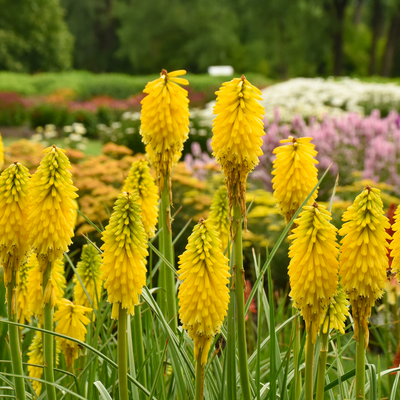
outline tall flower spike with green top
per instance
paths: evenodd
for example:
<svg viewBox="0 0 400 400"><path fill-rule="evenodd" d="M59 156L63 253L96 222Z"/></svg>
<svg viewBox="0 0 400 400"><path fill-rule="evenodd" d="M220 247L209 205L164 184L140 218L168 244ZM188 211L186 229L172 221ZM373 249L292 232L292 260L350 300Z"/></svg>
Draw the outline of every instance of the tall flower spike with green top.
<svg viewBox="0 0 400 400"><path fill-rule="evenodd" d="M196 400L203 399L204 369L213 337L219 332L227 312L229 300L229 290L227 286L230 277L228 263L228 259L224 256L217 230L210 220L202 220L194 227L193 232L189 238L186 250L180 257L179 278L183 282L180 286L178 295L180 308L179 313L183 325L194 342L194 355L197 363L196 374Z"/></svg>
<svg viewBox="0 0 400 400"><path fill-rule="evenodd" d="M160 246L160 251L171 265L174 266L174 257L172 241L171 216L172 195L171 188L171 177L174 167L181 157L184 142L187 140L189 131L189 107L188 92L179 85L188 85L188 80L178 77L187 73L183 70L178 70L169 73L163 69L159 78L147 84L144 91L147 95L142 101L141 129L142 141L146 146L146 150L155 171L161 197L159 227L161 231L159 240ZM177 316L175 283L175 277L172 270L163 262L160 267L159 276L159 285L162 289L157 296L158 304L170 323L172 329L176 332L177 328Z"/></svg>
<svg viewBox="0 0 400 400"><path fill-rule="evenodd" d="M321 348L319 356L319 361L318 370L316 400L324 400L324 393L326 370L326 366L328 350L329 332L334 329L345 335L345 322L349 313L349 302L342 286L339 284L335 295L330 303L322 323L320 335L321 335Z"/></svg>
<svg viewBox="0 0 400 400"><path fill-rule="evenodd" d="M139 297L146 282L146 258L148 254L146 234L141 220L140 207L137 193L124 192L119 195L114 207L109 224L103 233L103 262L101 267L102 278L105 282L104 286L108 294L108 302L113 304L111 317L118 320L118 365L120 400L128 400L127 369L127 314L134 315L134 307L139 304Z"/></svg>
<svg viewBox="0 0 400 400"><path fill-rule="evenodd" d="M32 313L29 306L31 300L29 295L28 286L28 281L29 271L31 267L28 262L23 262L20 268L19 275L19 282L17 288L17 310L18 322L22 324L28 323L29 325L31 319Z"/></svg>
<svg viewBox="0 0 400 400"><path fill-rule="evenodd" d="M339 246L336 241L336 234L337 230L330 222L332 218L330 212L323 206L315 203L311 206L305 206L295 221L297 226L289 237L291 244L289 252L290 261L289 268L289 273L291 289L290 295L294 301L294 306L300 310L305 321L307 334L306 355L305 400L313 400L313 352L318 332L331 302L337 290L339 265L338 260Z"/></svg>
<svg viewBox="0 0 400 400"><path fill-rule="evenodd" d="M274 167L272 174L274 177L272 180L274 192L274 196L278 202L278 206L287 223L289 223L294 214L318 182L317 176L318 172L315 166L319 162L314 158L318 153L314 149L315 145L311 144L312 137L295 138L289 135L289 138L279 141L284 145L275 148L273 153L277 156L273 163ZM317 197L317 189L310 199L307 205L311 205Z"/></svg>
<svg viewBox="0 0 400 400"><path fill-rule="evenodd" d="M150 169L147 162L143 159L133 163L128 176L125 182L123 189L124 192L131 192L136 191L139 196L139 203L141 207L142 222L148 238L154 237L158 216L158 200L159 202L158 190L154 180L150 173Z"/></svg>
<svg viewBox="0 0 400 400"><path fill-rule="evenodd" d="M17 322L17 307L16 292L18 283L20 266L25 262L28 254L28 231L27 227L28 205L29 181L30 175L27 169L21 163L16 162L8 167L0 176L0 263L3 267L4 273L4 283L7 289L8 317L10 321ZM15 386L17 399L25 400L24 381L22 377L23 373L20 346L18 336L18 328L14 325L9 325L8 328L13 373L21 377L15 377Z"/></svg>
<svg viewBox="0 0 400 400"><path fill-rule="evenodd" d="M396 274L397 279L400 283L400 216L400 204L396 210L394 217L395 223L391 226L394 232L392 241L390 245L391 255L393 259L391 267L394 274Z"/></svg>
<svg viewBox="0 0 400 400"><path fill-rule="evenodd" d="M58 333L71 337L84 342L87 330L86 329L86 325L88 325L90 321L85 314L89 313L93 310L91 308L82 306L74 303L67 299L63 298L57 304L58 308L54 315L54 321L58 321L55 331ZM62 338L57 338L64 356L68 370L72 370L73 365L79 354L79 345L75 342Z"/></svg>
<svg viewBox="0 0 400 400"><path fill-rule="evenodd" d="M357 342L356 365L356 399L365 399L365 351L369 342L368 318L371 314L371 310L377 299L382 298L386 277L386 269L388 268L387 241L390 237L386 231L390 226L388 219L384 214L382 201L380 197L380 190L366 186L361 194L357 196L354 202L342 216L345 223L339 233L343 238L341 242L340 267L341 283L349 297L354 321L354 336Z"/></svg>
<svg viewBox="0 0 400 400"><path fill-rule="evenodd" d="M83 284L93 303L93 308L98 309L98 300L101 295L101 290L102 284L100 266L101 268L101 257L98 251L91 245L83 245L82 250L81 259L78 263L76 269L78 274L81 279ZM74 286L74 297L76 302L81 305L87 307L91 307L89 300L83 288L76 275L73 278Z"/></svg>
<svg viewBox="0 0 400 400"><path fill-rule="evenodd" d="M62 258L63 254L71 243L71 239L74 235L74 228L76 220L76 205L77 191L72 182L71 166L64 150L54 145L44 150L44 156L30 183L30 211L28 219L28 225L30 234L29 243L36 254L43 278L43 303L44 329L53 331L53 310L55 299L54 293L55 289L55 284L52 279L52 269L55 261ZM46 381L50 383L46 385L48 400L56 400L54 381L53 361L54 357L54 351L53 336L49 334L43 334L43 341L45 365L44 369Z"/></svg>
<svg viewBox="0 0 400 400"><path fill-rule="evenodd" d="M263 122L264 109L258 101L262 100L260 90L251 84L244 75L223 84L218 92L214 112L216 116L213 123L213 135L211 144L213 149L213 154L220 165L226 179L227 193L230 209L233 209L233 218L231 232L234 245L234 259L236 275L235 282L235 291L237 315L239 366L243 397L250 400L251 394L247 358L247 351L244 306L244 276L242 242L242 216L244 220L245 229L247 228L246 209L246 183L248 175L259 162L259 157L262 153L262 136L264 135ZM233 313L232 303L229 308L229 313Z"/></svg>
<svg viewBox="0 0 400 400"><path fill-rule="evenodd" d="M224 253L228 245L230 225L229 206L227 195L227 189L225 185L222 185L214 195L210 209L210 214L209 219L211 223L215 226L220 238L221 244Z"/></svg>

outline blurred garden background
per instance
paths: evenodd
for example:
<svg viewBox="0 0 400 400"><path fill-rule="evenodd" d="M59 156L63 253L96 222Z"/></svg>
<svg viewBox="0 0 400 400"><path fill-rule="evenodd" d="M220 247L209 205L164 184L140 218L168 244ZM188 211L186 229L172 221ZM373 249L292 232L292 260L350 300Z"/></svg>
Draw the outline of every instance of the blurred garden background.
<svg viewBox="0 0 400 400"><path fill-rule="evenodd" d="M328 204L333 197L333 223L340 229L343 213L367 183L382 190L382 200L390 218L400 201L400 0L106 0L0 0L0 128L5 154L4 168L16 160L34 172L43 156L43 149L54 143L66 149L73 166L73 181L79 192L79 215L70 257L75 261L79 260L80 247L89 240L101 244L100 236L87 219L102 227L108 224L110 212L134 161L143 158L144 148L140 134L140 104L146 83L158 77L162 68L169 70L186 69L190 104L190 133L185 145L182 158L173 175L173 185L175 254L182 254L191 230L200 217L206 218L214 194L224 180L210 147L215 93L223 82L244 74L251 83L261 89L265 111L264 155L248 183L248 232L244 233L245 270L249 285L255 280L253 248L257 254L273 247L285 226L272 193L271 176L274 148L289 135L312 137L318 154L320 176L332 164L328 174L319 191L319 201ZM400 335L398 308L400 288L394 279L387 282L387 293L372 318L374 325L384 327L371 333L372 358L382 353L381 370L400 363L394 359ZM272 263L272 276L276 291L277 308L283 313L288 287L288 243L283 243ZM209 75L208 66L232 65L234 76ZM382 383L387 394L393 378L387 376ZM332 190L338 178L338 186L332 198ZM67 269L66 276L71 278L72 272Z"/></svg>

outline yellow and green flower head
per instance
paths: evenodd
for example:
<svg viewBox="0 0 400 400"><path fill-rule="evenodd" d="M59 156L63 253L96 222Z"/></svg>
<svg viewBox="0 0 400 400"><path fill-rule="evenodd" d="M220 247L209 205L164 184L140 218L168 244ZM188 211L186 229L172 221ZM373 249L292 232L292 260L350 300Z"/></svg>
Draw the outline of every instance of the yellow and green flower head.
<svg viewBox="0 0 400 400"><path fill-rule="evenodd" d="M68 250L71 240L74 235L74 228L76 217L76 204L73 199L77 198L76 190L78 189L73 186L70 172L71 166L69 161L63 150L54 145L44 150L45 155L40 164L39 168L32 177L30 184L30 202L31 207L28 221L30 233L30 243L34 252L38 255L38 260L44 271L48 261L53 261L63 256L63 252Z"/></svg>
<svg viewBox="0 0 400 400"><path fill-rule="evenodd" d="M0 171L3 167L4 163L4 147L1 134L0 135Z"/></svg>
<svg viewBox="0 0 400 400"><path fill-rule="evenodd" d="M147 240L145 231L141 220L140 209L137 193L124 192L119 195L114 207L109 224L103 233L102 238L104 242L102 248L103 252L102 256L103 260L101 268L102 274L102 278L105 282L104 286L108 294L108 302L113 303L112 316L113 319L118 319L120 305L128 310L126 311L133 316L135 305L139 304L139 297L146 282L146 274Z"/></svg>
<svg viewBox="0 0 400 400"><path fill-rule="evenodd" d="M331 302L337 290L339 265L338 260L339 246L336 241L336 234L337 230L330 222L332 218L330 213L324 206L315 203L311 206L306 206L295 221L297 225L289 239L292 243L289 252L290 261L289 268L289 273L291 289L290 295L294 301L294 306L300 310L306 324L306 329L308 334L312 322L312 338L315 343L320 326Z"/></svg>
<svg viewBox="0 0 400 400"><path fill-rule="evenodd" d="M12 271L19 271L21 264L26 261L29 249L28 242L29 232L27 227L28 209L29 205L28 200L30 173L22 164L16 162L3 171L0 177L0 265L2 265L4 270L4 282L6 286L11 281L12 275Z"/></svg>
<svg viewBox="0 0 400 400"><path fill-rule="evenodd" d="M102 284L100 267L101 265L101 257L97 250L91 245L83 245L81 259L77 265L77 271L91 299L92 299L94 308L98 309L98 299L101 295L101 288ZM73 278L74 286L74 298L77 303L87 307L91 307L89 300L87 297L85 292L76 275Z"/></svg>
<svg viewBox="0 0 400 400"><path fill-rule="evenodd" d="M229 204L227 196L227 189L225 185L220 187L213 197L212 203L210 209L210 213L209 220L211 224L215 226L217 232L218 232L222 247L223 253L228 245L230 227L229 208Z"/></svg>
<svg viewBox="0 0 400 400"><path fill-rule="evenodd" d="M86 326L90 321L85 314L90 313L93 309L76 304L64 298L57 303L58 309L54 314L54 319L57 323L55 331L58 333L68 336L81 341L85 341L85 336L87 331ZM57 338L65 359L68 370L71 370L74 362L78 357L79 353L79 345L75 342L62 338Z"/></svg>
<svg viewBox="0 0 400 400"><path fill-rule="evenodd" d="M213 123L213 135L211 144L213 149L213 154L220 165L226 178L230 206L233 206L234 198L241 207L244 217L246 209L245 204L246 183L248 174L259 164L259 157L262 153L261 147L263 142L262 137L264 133L263 116L265 111L258 101L262 99L260 90L251 84L243 75L241 78L236 78L229 82L225 82L218 92L214 112L216 116Z"/></svg>
<svg viewBox="0 0 400 400"><path fill-rule="evenodd" d="M28 262L21 263L19 274L19 283L17 289L17 312L18 322L22 324L29 323L31 319L32 313L29 305L31 301L30 294L28 290L28 277L31 266Z"/></svg>
<svg viewBox="0 0 400 400"><path fill-rule="evenodd" d="M35 335L29 347L28 352L28 364L42 365L44 364L43 351L42 333L40 331L36 331ZM42 379L43 371L43 367L37 367L32 365L28 365L28 375L32 378ZM38 396L40 395L42 387L42 382L35 380L31 380L33 388ZM60 350L58 346L58 342L56 340L56 367L59 363L59 356Z"/></svg>
<svg viewBox="0 0 400 400"><path fill-rule="evenodd" d="M44 301L43 288L43 274L42 269L38 262L36 254L32 253L29 259L27 267L28 269L28 279L27 288L29 299L29 311L40 320L42 319L43 305ZM64 265L62 260L55 260L51 273L50 283L48 286L48 291L47 295L51 301L52 306L63 297L66 286L66 279L64 275Z"/></svg>
<svg viewBox="0 0 400 400"><path fill-rule="evenodd" d="M189 107L188 92L179 85L188 85L188 80L178 77L187 73L183 70L178 70L169 73L163 69L159 78L148 83L143 92L148 95L142 100L141 131L142 139L151 162L156 172L156 176L159 183L159 187L163 188L163 178L166 174L170 177L173 168L180 158L183 147L183 143L187 140L189 129Z"/></svg>
<svg viewBox="0 0 400 400"><path fill-rule="evenodd" d="M400 204L395 212L394 219L395 223L391 226L394 232L392 241L390 245L391 252L391 256L393 257L392 265L391 266L393 273L395 273L398 281L400 282L400 216L399 218L400 212Z"/></svg>
<svg viewBox="0 0 400 400"><path fill-rule="evenodd" d="M138 201L141 207L142 222L148 238L152 238L155 234L156 226L158 218L158 202L159 198L158 194L158 190L154 180L150 173L150 169L147 162L144 160L140 160L133 163L130 171L124 185L123 192L137 192L139 199Z"/></svg>
<svg viewBox="0 0 400 400"><path fill-rule="evenodd" d="M371 314L371 309L374 305L376 300L382 296L386 278L386 269L388 268L387 241L391 237L385 232L390 226L388 219L384 214L382 201L380 197L380 190L366 186L362 193L356 197L354 202L342 216L345 223L339 233L343 238L341 242L340 265L341 284L348 295L352 309L353 318L355 322L355 337L357 341L360 324L365 333L365 345L368 345L368 318Z"/></svg>
<svg viewBox="0 0 400 400"><path fill-rule="evenodd" d="M327 333L333 329L340 331L343 335L345 333L344 329L346 320L349 315L349 302L345 293L342 286L339 283L338 287L337 292L330 303L323 323L322 328L323 333Z"/></svg>
<svg viewBox="0 0 400 400"><path fill-rule="evenodd" d="M180 286L178 295L180 308L179 313L183 325L194 342L194 353L196 360L202 347L202 356L201 363L205 365L213 337L219 332L227 312L229 300L229 291L227 285L230 277L228 264L228 260L223 254L220 240L216 229L209 220L201 221L195 226L186 246L186 251L180 256L179 278L183 282Z"/></svg>
<svg viewBox="0 0 400 400"><path fill-rule="evenodd" d="M274 196L278 202L278 206L287 223L289 222L297 210L318 182L317 176L318 172L315 166L319 162L314 158L318 153L314 149L315 145L311 143L312 137L295 138L290 136L288 138L279 142L285 144L274 149L273 153L277 155L273 163L274 167L272 174L275 175L272 180L274 192ZM309 200L308 205L311 205L317 197L317 189Z"/></svg>

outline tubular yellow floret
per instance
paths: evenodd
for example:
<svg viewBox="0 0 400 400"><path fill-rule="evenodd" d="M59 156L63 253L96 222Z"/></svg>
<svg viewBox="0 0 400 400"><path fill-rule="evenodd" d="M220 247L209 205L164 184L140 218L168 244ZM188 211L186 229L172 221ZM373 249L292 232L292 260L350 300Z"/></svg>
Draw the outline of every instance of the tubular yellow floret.
<svg viewBox="0 0 400 400"><path fill-rule="evenodd" d="M345 334L344 327L345 329L345 322L349 313L349 302L345 293L342 286L339 283L338 287L337 292L330 303L322 326L322 330L325 335L330 330L334 329L339 331L343 334Z"/></svg>
<svg viewBox="0 0 400 400"><path fill-rule="evenodd" d="M102 284L100 267L101 265L101 257L97 250L91 245L84 245L82 249L81 259L77 265L77 272L82 281L84 286L90 297L93 303L93 308L98 309L98 299L101 295L101 288ZM91 307L89 300L85 292L76 275L73 278L74 286L74 298L77 303L87 307Z"/></svg>
<svg viewBox="0 0 400 400"><path fill-rule="evenodd" d="M35 335L29 347L28 352L28 364L42 365L44 364L43 355L43 351L42 334L40 331L36 331ZM32 365L28 365L28 373L30 377L34 378L41 379L43 374L43 367L37 367ZM33 388L38 396L40 395L42 387L42 383L36 380L31 380ZM59 360L59 356L60 350L56 341L56 366L58 366Z"/></svg>
<svg viewBox="0 0 400 400"><path fill-rule="evenodd" d="M291 289L290 295L294 301L294 306L300 310L306 324L306 329L308 334L312 322L312 339L315 344L319 329L329 306L337 290L338 278L338 245L336 241L336 235L337 229L330 223L331 215L325 206L315 203L311 206L306 206L295 221L298 226L294 229L292 234L289 238L292 242L289 252L290 261L289 268L289 273Z"/></svg>
<svg viewBox="0 0 400 400"><path fill-rule="evenodd" d="M247 175L259 164L259 157L262 153L261 147L263 142L261 137L264 135L263 122L264 109L257 100L262 100L260 90L251 84L243 75L241 78L236 78L229 82L225 82L218 92L214 112L216 116L213 123L213 135L211 144L213 149L213 154L220 165L226 178L230 206L233 206L234 198L241 207L243 216L246 212L245 199Z"/></svg>
<svg viewBox="0 0 400 400"><path fill-rule="evenodd" d="M64 251L67 251L74 233L74 228L76 217L76 204L74 200L77 196L77 189L73 186L70 172L71 166L69 161L63 150L54 145L44 150L45 155L40 164L36 172L32 177L30 184L30 204L31 206L28 221L30 233L30 244L33 250L38 256L38 261L44 271L47 266L48 261L53 261L62 257Z"/></svg>
<svg viewBox="0 0 400 400"><path fill-rule="evenodd" d="M168 73L163 69L159 78L148 83L143 92L148 94L142 101L141 131L142 139L151 162L156 172L156 176L159 183L160 189L164 187L163 178L166 174L170 177L173 168L180 158L183 147L183 143L187 140L189 129L189 107L188 92L179 85L188 85L188 81L177 76L186 74L185 70L179 70Z"/></svg>
<svg viewBox="0 0 400 400"><path fill-rule="evenodd" d="M386 278L386 269L388 268L387 241L390 237L385 230L391 227L383 211L383 205L380 195L380 190L366 186L362 193L356 197L354 202L343 215L343 221L347 221L343 226L339 233L343 238L341 242L340 267L341 283L349 297L354 321L355 337L357 341L360 324L365 334L365 346L368 346L369 333L368 328L368 318L371 314L371 309L374 305L376 300L382 296Z"/></svg>
<svg viewBox="0 0 400 400"><path fill-rule="evenodd" d="M113 303L112 318L118 319L119 311L119 305L126 309L129 314L134 315L134 306L139 303L139 297L146 282L146 271L147 243L145 230L141 221L140 206L138 203L138 195L135 193L124 192L119 195L114 207L109 224L103 233L103 238L104 243L101 249L104 250L102 255L103 259L101 268L102 274L102 278L105 282L104 286L108 294L108 302Z"/></svg>
<svg viewBox="0 0 400 400"><path fill-rule="evenodd" d="M28 290L28 277L29 271L31 267L28 262L24 262L21 266L19 274L19 283L17 289L17 310L18 322L22 324L29 323L31 319L32 313L30 309L29 305L31 301L30 294Z"/></svg>
<svg viewBox="0 0 400 400"><path fill-rule="evenodd" d="M89 313L93 310L90 308L75 304L64 298L57 302L58 309L54 314L54 321L58 322L55 331L59 333L81 341L85 341L85 336L87 331L86 326L90 321L84 314ZM79 345L75 342L62 338L56 338L64 355L67 367L70 370L79 353Z"/></svg>
<svg viewBox="0 0 400 400"><path fill-rule="evenodd" d="M295 138L290 136L288 138L279 142L285 144L274 149L273 153L277 155L273 163L274 167L272 174L276 176L272 180L274 192L274 196L278 202L278 206L287 223L289 222L299 207L307 197L318 182L317 176L318 172L315 166L319 162L314 158L318 153L314 149L315 145L311 144L312 137ZM311 205L317 197L317 191L316 189L307 205Z"/></svg>
<svg viewBox="0 0 400 400"><path fill-rule="evenodd" d="M400 217L399 219L400 211L400 204L395 213L394 217L395 223L391 226L394 232L393 239L390 245L391 252L391 256L393 257L392 265L391 266L393 273L395 273L398 281L400 282Z"/></svg>
<svg viewBox="0 0 400 400"><path fill-rule="evenodd" d="M29 181L30 175L28 170L22 165L16 162L3 171L0 177L0 265L2 265L4 270L4 281L5 287L11 281L12 271L18 272L22 263L26 261L29 249L28 242L29 232L27 228Z"/></svg>
<svg viewBox="0 0 400 400"><path fill-rule="evenodd" d="M138 201L141 207L142 222L148 238L152 238L155 234L156 226L158 218L158 202L159 198L158 194L158 190L154 180L150 173L150 170L148 164L145 160L140 160L133 163L130 171L124 185L123 192L137 192L139 199Z"/></svg>
<svg viewBox="0 0 400 400"><path fill-rule="evenodd" d="M43 306L44 299L43 292L43 275L41 267L38 262L36 254L32 253L30 256L27 267L28 269L28 279L27 288L29 299L29 311L40 320L42 320ZM66 280L64 274L64 265L62 260L55 260L51 273L50 285L48 285L49 291L48 295L51 300L53 305L63 297L66 286Z"/></svg>
<svg viewBox="0 0 400 400"><path fill-rule="evenodd" d="M185 252L180 256L179 279L184 282L180 285L178 295L180 308L179 313L183 325L194 342L194 353L196 360L201 347L202 349L202 365L206 364L209 349L213 338L219 331L227 312L229 300L229 291L227 285L230 277L228 264L228 260L223 254L220 241L216 230L209 220L200 220L189 237Z"/></svg>
<svg viewBox="0 0 400 400"><path fill-rule="evenodd" d="M221 240L222 250L224 252L228 245L229 233L230 226L229 209L229 205L227 195L227 189L225 185L220 187L213 197L212 203L210 209L210 213L209 220L212 225L214 225L219 235L219 239Z"/></svg>

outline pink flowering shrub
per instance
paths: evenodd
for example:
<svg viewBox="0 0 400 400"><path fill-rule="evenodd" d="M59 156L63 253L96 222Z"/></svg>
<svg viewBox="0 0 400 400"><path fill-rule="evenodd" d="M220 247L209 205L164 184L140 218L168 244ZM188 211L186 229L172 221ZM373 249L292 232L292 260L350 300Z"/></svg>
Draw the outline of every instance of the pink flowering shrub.
<svg viewBox="0 0 400 400"><path fill-rule="evenodd" d="M341 186L349 184L360 178L372 180L376 182L383 182L393 185L396 191L400 193L400 115L394 111L382 119L379 111L375 110L369 116L363 117L355 113L350 113L340 116L325 116L319 123L316 118L312 118L306 123L300 115L295 116L290 124L281 123L278 112L275 112L274 118L270 123L266 122L266 133L263 146L264 153L253 177L261 179L267 188L271 188L271 177L272 165L274 158L273 149L279 145L279 141L291 135L296 137L305 136L312 137L318 151L318 168L323 172L332 163L330 173L333 180L339 172Z"/></svg>

